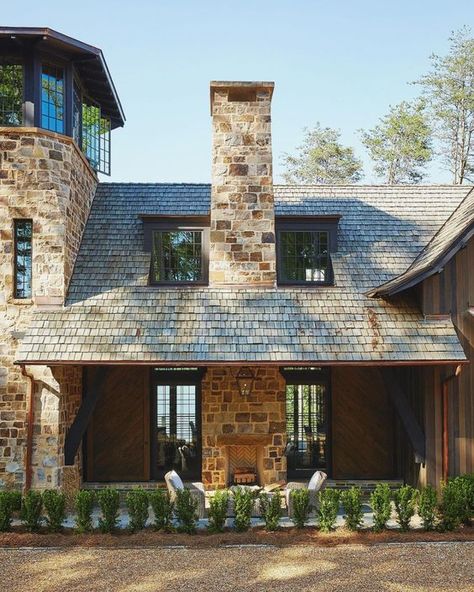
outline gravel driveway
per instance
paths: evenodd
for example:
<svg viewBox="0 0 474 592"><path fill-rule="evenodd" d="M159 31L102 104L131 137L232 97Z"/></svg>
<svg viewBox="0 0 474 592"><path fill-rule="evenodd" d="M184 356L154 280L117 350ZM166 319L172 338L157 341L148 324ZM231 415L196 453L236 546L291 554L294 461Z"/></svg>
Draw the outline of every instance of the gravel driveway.
<svg viewBox="0 0 474 592"><path fill-rule="evenodd" d="M472 592L474 588L474 543L436 543L432 544L399 544L368 546L343 545L331 548L293 546L279 549L270 547L239 547L196 550L183 548L107 549L80 548L56 550L52 549L0 549L1 592L81 591L92 592L112 591L117 592L193 591L214 592L237 591L286 591L379 591L402 592L441 591Z"/></svg>

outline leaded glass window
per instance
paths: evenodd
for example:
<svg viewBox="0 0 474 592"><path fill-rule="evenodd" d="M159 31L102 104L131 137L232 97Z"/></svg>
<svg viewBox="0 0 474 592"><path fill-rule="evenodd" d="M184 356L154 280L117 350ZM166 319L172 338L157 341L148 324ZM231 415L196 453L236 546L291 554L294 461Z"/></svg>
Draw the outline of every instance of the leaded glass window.
<svg viewBox="0 0 474 592"><path fill-rule="evenodd" d="M65 114L64 110L65 100L64 73L63 68L53 65L43 64L42 68L41 109L41 127L59 133L64 133L65 129Z"/></svg>
<svg viewBox="0 0 474 592"><path fill-rule="evenodd" d="M23 68L22 64L0 63L0 126L21 126L23 122L23 84L24 86Z"/></svg>
<svg viewBox="0 0 474 592"><path fill-rule="evenodd" d="M204 281L203 264L203 230L177 230L157 230L153 232L151 275L152 283L187 283L200 282Z"/></svg>
<svg viewBox="0 0 474 592"><path fill-rule="evenodd" d="M15 220L14 225L14 297L18 299L26 299L31 298L32 294L32 220Z"/></svg>
<svg viewBox="0 0 474 592"><path fill-rule="evenodd" d="M291 230L284 230L279 233L279 243L280 261L279 276L281 281L289 283L327 283L329 279L330 266L329 251L329 231Z"/></svg>

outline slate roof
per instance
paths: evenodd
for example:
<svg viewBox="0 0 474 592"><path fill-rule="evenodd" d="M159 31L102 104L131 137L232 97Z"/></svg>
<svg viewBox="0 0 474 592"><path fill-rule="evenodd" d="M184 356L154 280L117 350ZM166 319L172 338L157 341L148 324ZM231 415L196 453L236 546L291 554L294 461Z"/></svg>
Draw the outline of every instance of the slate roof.
<svg viewBox="0 0 474 592"><path fill-rule="evenodd" d="M338 252L333 255L335 285L330 287L258 289L200 288L159 288L146 286L151 255L143 251L143 228L138 214L207 214L210 202L210 184L100 184L86 228L65 307L58 311L37 311L20 349L18 360L29 363L101 362L195 363L242 361L281 362L415 362L464 360L465 356L451 321L425 320L414 302L405 294L388 301L366 297L367 291L403 273L465 198L470 188L448 186L400 187L378 186L274 186L276 215L341 214Z"/></svg>
<svg viewBox="0 0 474 592"><path fill-rule="evenodd" d="M373 296L393 295L409 288L426 278L440 271L444 266L454 255L474 234L474 192L472 188L460 205L452 214L427 245L415 259L405 272L373 290L369 291L368 295Z"/></svg>

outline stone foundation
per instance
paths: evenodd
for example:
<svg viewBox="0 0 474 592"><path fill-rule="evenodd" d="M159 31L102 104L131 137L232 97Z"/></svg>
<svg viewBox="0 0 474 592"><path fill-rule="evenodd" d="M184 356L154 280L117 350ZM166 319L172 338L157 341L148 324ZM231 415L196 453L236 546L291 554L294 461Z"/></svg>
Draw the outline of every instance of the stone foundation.
<svg viewBox="0 0 474 592"><path fill-rule="evenodd" d="M264 485L286 478L286 459L283 455L286 439L285 408L285 382L277 368L253 368L257 375L251 396L245 397L240 396L235 376L239 368L212 367L208 369L202 385L202 429L203 447L202 480L207 489L228 487L229 481L229 446L237 446L257 448L258 467L260 483Z"/></svg>

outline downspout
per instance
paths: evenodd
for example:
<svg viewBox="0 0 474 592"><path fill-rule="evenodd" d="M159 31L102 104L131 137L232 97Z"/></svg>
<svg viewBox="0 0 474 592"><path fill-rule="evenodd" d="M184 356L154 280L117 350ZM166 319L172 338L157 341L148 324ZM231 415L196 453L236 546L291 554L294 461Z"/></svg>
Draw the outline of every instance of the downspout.
<svg viewBox="0 0 474 592"><path fill-rule="evenodd" d="M21 366L21 373L27 380L27 407L28 411L27 420L27 435L25 461L25 492L27 492L31 489L32 481L32 464L33 442L34 420L34 402L33 398L34 386L34 376L26 371L26 367L23 363Z"/></svg>
<svg viewBox="0 0 474 592"><path fill-rule="evenodd" d="M458 365L454 373L446 377L442 381L442 420L443 424L442 435L442 478L445 483L449 476L449 383L458 377L462 370L462 366Z"/></svg>

